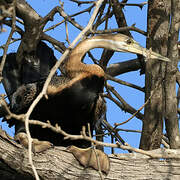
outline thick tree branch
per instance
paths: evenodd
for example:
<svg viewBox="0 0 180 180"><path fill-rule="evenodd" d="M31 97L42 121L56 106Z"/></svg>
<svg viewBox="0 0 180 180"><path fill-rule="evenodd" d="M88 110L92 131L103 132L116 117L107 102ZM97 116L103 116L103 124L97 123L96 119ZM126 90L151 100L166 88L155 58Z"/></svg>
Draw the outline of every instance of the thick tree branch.
<svg viewBox="0 0 180 180"><path fill-rule="evenodd" d="M132 71L136 71L142 68L143 67L141 63L139 57L138 59L134 59L126 61L113 64L110 64L106 71L106 73L112 76L115 76L125 73Z"/></svg>
<svg viewBox="0 0 180 180"><path fill-rule="evenodd" d="M146 178L147 179L154 179L158 177L162 180L164 180L170 177L175 180L179 175L179 160L164 160L152 159L145 155L130 153L132 154L125 154L111 155L109 156L111 169L108 175L103 174L103 177L108 180L117 179L125 179L129 178L138 179ZM33 156L33 162L41 179L43 180L50 179L90 179L99 180L100 176L98 172L90 168L84 169L74 157L66 148L60 147L55 147L44 152L35 154ZM23 148L19 145L14 144L13 141L9 140L6 135L1 133L0 138L0 169L4 169L1 172L0 170L1 180L13 179L14 180L24 179L31 180L33 175L32 169L28 162L28 155L27 150ZM160 157L180 157L180 152L177 150L172 150L158 149L160 150L147 152L147 154L155 154Z"/></svg>

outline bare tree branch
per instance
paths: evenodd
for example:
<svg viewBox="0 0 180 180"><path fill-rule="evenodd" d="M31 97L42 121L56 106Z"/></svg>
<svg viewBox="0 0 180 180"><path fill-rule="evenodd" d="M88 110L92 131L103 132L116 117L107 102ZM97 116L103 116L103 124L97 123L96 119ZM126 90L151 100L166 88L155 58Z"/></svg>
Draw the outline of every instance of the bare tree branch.
<svg viewBox="0 0 180 180"><path fill-rule="evenodd" d="M16 16L15 8L16 6L16 0L13 0L12 7L13 7L12 12L12 17L13 15L12 20L12 28L7 41L5 46L3 56L0 67L0 82L2 79L2 72L5 62L6 56L8 49L8 47L12 38L12 36L15 30Z"/></svg>

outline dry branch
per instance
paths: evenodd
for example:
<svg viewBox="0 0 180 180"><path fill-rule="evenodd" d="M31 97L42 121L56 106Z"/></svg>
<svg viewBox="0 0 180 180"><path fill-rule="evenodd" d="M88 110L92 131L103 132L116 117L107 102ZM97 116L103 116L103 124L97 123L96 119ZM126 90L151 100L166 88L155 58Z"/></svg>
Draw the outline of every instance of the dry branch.
<svg viewBox="0 0 180 180"><path fill-rule="evenodd" d="M169 179L178 180L180 175L179 171L180 165L180 160L164 160L152 159L144 155L133 153L128 154L109 155L111 168L109 173L107 176L103 174L103 176L106 180L119 179L123 180L124 179L157 179L162 180ZM72 154L62 147L55 147L44 152L32 155L33 157L33 162L39 175L42 180L48 179L88 179L99 180L100 176L98 172L90 168L85 169L81 166L79 164ZM28 162L28 154L27 150L23 148L19 145L10 140L5 137L6 135L1 132L0 139L0 169L4 168L6 174L6 178L2 179L4 174L1 174L1 180L5 180L9 177L17 177L13 180L26 179L30 180L33 173L30 165ZM154 153L162 155L169 155L171 154L175 157L179 156L180 152L177 150L169 150L159 149L159 150L148 152L150 153Z"/></svg>
<svg viewBox="0 0 180 180"><path fill-rule="evenodd" d="M16 16L15 8L16 4L16 0L14 0L12 4L12 17L13 15L12 20L12 28L6 43L4 50L3 56L0 67L0 82L2 79L2 72L5 62L6 56L8 49L8 47L12 38L12 36L15 30Z"/></svg>

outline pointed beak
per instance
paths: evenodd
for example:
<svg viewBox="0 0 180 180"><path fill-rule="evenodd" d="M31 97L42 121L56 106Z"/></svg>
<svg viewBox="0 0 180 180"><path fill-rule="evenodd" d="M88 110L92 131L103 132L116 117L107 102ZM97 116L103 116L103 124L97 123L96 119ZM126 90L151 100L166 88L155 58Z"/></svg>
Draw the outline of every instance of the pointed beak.
<svg viewBox="0 0 180 180"><path fill-rule="evenodd" d="M142 55L146 58L145 61L147 61L149 59L156 59L168 62L170 62L170 59L161 55L157 53L142 47L143 46L140 46L137 42L130 38L130 39L123 41L119 41L115 42L118 44L115 45L114 43L114 49L116 49L116 51L125 52L126 52Z"/></svg>
<svg viewBox="0 0 180 180"><path fill-rule="evenodd" d="M127 52L138 54L143 55L146 59L145 58L146 62L148 59L156 59L168 62L170 61L170 59L161 55L157 53L152 51L151 49L149 50L140 46L138 43L134 42L135 43L129 44L127 46Z"/></svg>

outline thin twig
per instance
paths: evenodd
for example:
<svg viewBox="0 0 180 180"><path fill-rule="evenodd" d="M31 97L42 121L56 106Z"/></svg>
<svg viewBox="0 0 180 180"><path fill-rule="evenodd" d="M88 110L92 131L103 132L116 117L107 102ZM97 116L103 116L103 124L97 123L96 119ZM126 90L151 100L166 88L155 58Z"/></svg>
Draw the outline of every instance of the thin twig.
<svg viewBox="0 0 180 180"><path fill-rule="evenodd" d="M113 87L108 84L107 85L108 89L112 92L115 97L122 103L121 107L123 107L121 109L126 111L132 114L133 114L138 110L135 109L125 101ZM143 120L144 115L142 113L138 112L139 113L135 113L137 114L135 115L138 119Z"/></svg>
<svg viewBox="0 0 180 180"><path fill-rule="evenodd" d="M136 6L140 8L141 10L144 6L145 4L146 6L147 2L143 2L138 4L136 3L118 3L124 6Z"/></svg>
<svg viewBox="0 0 180 180"><path fill-rule="evenodd" d="M17 39L11 39L11 43L10 41L9 45L14 43L15 42L22 40L19 38ZM5 49L5 45L7 44L4 44L0 46L0 49Z"/></svg>
<svg viewBox="0 0 180 180"><path fill-rule="evenodd" d="M116 127L124 124L128 122L133 118L135 117L137 113L141 111L149 102L154 93L154 91L151 95L143 105L133 114L130 118L125 121L121 123L115 123L114 125L115 127L113 128L117 128Z"/></svg>
<svg viewBox="0 0 180 180"><path fill-rule="evenodd" d="M126 82L117 78L115 78L107 74L106 73L106 78L109 80L111 80L120 84L125 85L129 87L132 87L133 88L141 91L144 92L144 88L138 86L134 84Z"/></svg>
<svg viewBox="0 0 180 180"><path fill-rule="evenodd" d="M70 43L69 37L68 28L67 21L65 21L65 25L66 35L66 40L68 43L69 45Z"/></svg>
<svg viewBox="0 0 180 180"><path fill-rule="evenodd" d="M94 4L88 8L74 14L68 16L71 18L84 13L86 12L90 12L94 6ZM42 31L45 32L46 32L50 30L54 29L58 26L65 22L66 20L65 19L60 22Z"/></svg>
<svg viewBox="0 0 180 180"><path fill-rule="evenodd" d="M109 29L101 30L93 31L90 33L95 34L104 34L108 33L106 34L111 33L115 33L116 32L117 33L132 30L130 31L134 31L146 36L147 34L148 33L140 29L135 27L135 24L131 25L133 26L122 27L114 29Z"/></svg>
<svg viewBox="0 0 180 180"><path fill-rule="evenodd" d="M95 4L95 1L83 1L73 0L69 0L76 3L77 3L79 7L81 4L93 4L91 3Z"/></svg>

